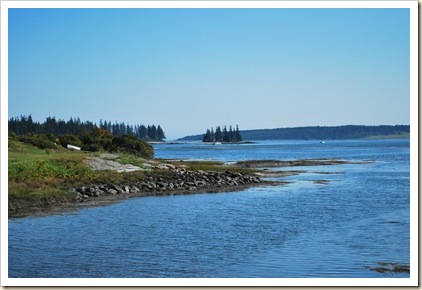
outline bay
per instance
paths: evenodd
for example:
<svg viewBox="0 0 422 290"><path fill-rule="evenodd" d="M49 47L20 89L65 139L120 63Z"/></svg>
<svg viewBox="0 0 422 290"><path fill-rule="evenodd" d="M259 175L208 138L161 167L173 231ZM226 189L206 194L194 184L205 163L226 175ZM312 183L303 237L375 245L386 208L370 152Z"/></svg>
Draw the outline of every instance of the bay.
<svg viewBox="0 0 422 290"><path fill-rule="evenodd" d="M87 208L76 212L44 217L28 217L9 220L9 277L49 277L106 278L229 277L300 278L313 277L332 278L336 277L347 278L410 277L404 273L381 273L370 271L367 267L377 267L377 262L410 264L410 165L409 140L351 140L318 142L318 141L270 141L247 144L212 145L199 143L161 144L154 145L157 158L189 160L216 160L226 162L255 159L273 159L290 160L306 158L336 158L351 161L372 161L368 163L289 168L280 170L300 169L307 172L284 178L289 184L282 186L260 186L237 192L175 196L134 198L104 207Z"/></svg>

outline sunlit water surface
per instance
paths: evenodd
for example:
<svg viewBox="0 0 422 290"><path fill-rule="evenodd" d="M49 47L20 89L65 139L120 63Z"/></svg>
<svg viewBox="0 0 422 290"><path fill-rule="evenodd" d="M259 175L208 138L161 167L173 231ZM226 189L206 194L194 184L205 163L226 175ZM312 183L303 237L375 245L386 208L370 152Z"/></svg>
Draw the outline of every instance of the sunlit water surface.
<svg viewBox="0 0 422 290"><path fill-rule="evenodd" d="M376 262L410 263L409 239L409 203L410 199L409 172L409 140L382 140L378 141L328 141L324 144L314 141L284 141L237 145L174 144L155 145L157 158L233 161L252 159L340 158L351 161L372 160L370 163L292 168L308 171L302 174L282 179L292 182L284 186L256 187L237 192L160 197L133 198L109 206L88 208L76 212L50 216L9 219L9 277L248 277L409 277L409 274L382 274L366 269L377 266Z"/></svg>

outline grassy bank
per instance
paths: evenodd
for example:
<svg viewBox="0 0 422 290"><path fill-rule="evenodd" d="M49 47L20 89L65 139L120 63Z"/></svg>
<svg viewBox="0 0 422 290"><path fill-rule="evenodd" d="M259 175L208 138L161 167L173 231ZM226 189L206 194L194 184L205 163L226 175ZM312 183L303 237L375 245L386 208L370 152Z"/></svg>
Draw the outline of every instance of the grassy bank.
<svg viewBox="0 0 422 290"><path fill-rule="evenodd" d="M170 174L166 169L153 168L130 172L117 172L109 170L92 170L87 162L88 158L101 156L102 152L71 151L59 146L54 149L41 149L30 144L21 142L14 136L9 136L8 167L8 203L9 215L22 211L28 211L32 209L46 208L61 204L78 202L73 188L80 186L98 183L118 184L135 182L145 180L151 176L164 176ZM124 164L132 164L142 168L145 162L168 163L194 171L225 171L229 170L234 172L249 173L254 171L242 168L230 167L218 162L191 162L156 160L149 160L127 153L114 153L117 157L114 161Z"/></svg>

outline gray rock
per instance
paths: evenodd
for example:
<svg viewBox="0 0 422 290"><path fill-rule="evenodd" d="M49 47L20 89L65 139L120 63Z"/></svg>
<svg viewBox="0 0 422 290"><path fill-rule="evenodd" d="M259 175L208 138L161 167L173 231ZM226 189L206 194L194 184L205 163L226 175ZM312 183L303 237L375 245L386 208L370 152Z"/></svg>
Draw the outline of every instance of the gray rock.
<svg viewBox="0 0 422 290"><path fill-rule="evenodd" d="M101 154L100 157L100 158L104 159L113 160L120 158L119 157L118 155L107 153L103 153L105 154Z"/></svg>
<svg viewBox="0 0 422 290"><path fill-rule="evenodd" d="M108 192L109 194L114 195L118 194L118 191L114 189L109 189Z"/></svg>

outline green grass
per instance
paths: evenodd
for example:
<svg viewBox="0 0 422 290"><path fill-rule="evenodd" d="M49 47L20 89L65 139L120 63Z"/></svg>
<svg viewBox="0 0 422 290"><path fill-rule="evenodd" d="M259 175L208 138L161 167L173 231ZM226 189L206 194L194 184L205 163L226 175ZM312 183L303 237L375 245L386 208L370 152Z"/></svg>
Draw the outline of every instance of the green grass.
<svg viewBox="0 0 422 290"><path fill-rule="evenodd" d="M8 164L8 185L9 211L13 212L23 208L36 207L47 207L54 204L74 201L75 195L65 189L74 184L90 178L91 170L83 161L87 154L80 152L74 152L64 149L53 150L49 149L43 150L29 144L20 142L13 138L9 137Z"/></svg>
<svg viewBox="0 0 422 290"><path fill-rule="evenodd" d="M47 150L40 149L30 144L24 143L11 136L8 143L8 182L9 212L15 213L23 209L27 209L33 207L39 207L43 208L62 203L75 201L75 194L69 189L78 186L91 183L130 183L145 179L147 177L147 173L140 171L121 173L107 170L99 171L93 171L84 160L88 157L93 156L99 156L102 152L96 152L70 151L64 148L58 146L57 150L45 149ZM116 153L120 157L114 161L128 164L141 165L144 159L125 153Z"/></svg>
<svg viewBox="0 0 422 290"><path fill-rule="evenodd" d="M40 149L32 145L18 141L16 137L10 136L9 140L8 163L8 180L9 214L15 214L33 208L44 208L63 203L76 201L76 195L70 189L86 184L99 183L117 184L132 183L143 180L152 175L166 176L174 174L171 170L159 169L120 173L108 170L93 171L85 161L87 157L100 156L102 152L70 151L64 148L50 149ZM154 160L158 162L171 163L177 166L184 166L187 170L198 171L217 171L221 172L228 171L247 173L257 172L254 170L228 166L220 162L178 161ZM142 167L145 159L126 153L112 153L119 156L115 161L125 164L131 164Z"/></svg>
<svg viewBox="0 0 422 290"><path fill-rule="evenodd" d="M146 159L133 155L125 153L112 153L119 156L120 157L112 161L114 161L123 164L131 164L142 168L143 167L143 163L147 160Z"/></svg>
<svg viewBox="0 0 422 290"><path fill-rule="evenodd" d="M89 174L89 168L83 161L87 154L79 151L72 152L68 150L64 151L60 150L53 150L49 149L45 150L40 149L29 144L23 143L9 138L8 165L8 177L9 181L21 182L26 180L39 181L54 178L78 178Z"/></svg>
<svg viewBox="0 0 422 290"><path fill-rule="evenodd" d="M212 161L175 161L171 160L173 161L163 161L165 162L173 164L177 166L184 166L187 170L198 171L202 170L203 171L211 171L222 172L229 171L241 173L255 173L260 171L256 169L244 168L233 166L227 165L222 162Z"/></svg>

